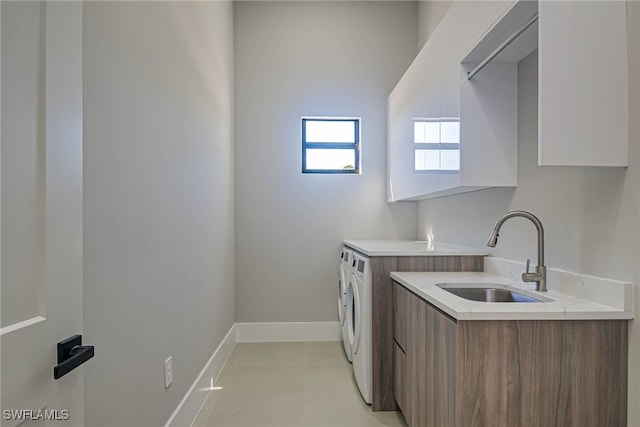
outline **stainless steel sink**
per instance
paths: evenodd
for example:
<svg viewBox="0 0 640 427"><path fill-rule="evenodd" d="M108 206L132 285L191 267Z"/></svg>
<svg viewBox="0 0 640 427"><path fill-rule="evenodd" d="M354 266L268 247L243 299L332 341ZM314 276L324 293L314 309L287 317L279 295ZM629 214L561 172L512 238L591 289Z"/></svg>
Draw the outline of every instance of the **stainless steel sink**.
<svg viewBox="0 0 640 427"><path fill-rule="evenodd" d="M544 297L526 295L520 292L527 292L518 290L507 285L479 284L451 283L445 283L436 285L444 290L465 299L470 300L484 302L499 302L522 303L537 303L551 301L551 299Z"/></svg>

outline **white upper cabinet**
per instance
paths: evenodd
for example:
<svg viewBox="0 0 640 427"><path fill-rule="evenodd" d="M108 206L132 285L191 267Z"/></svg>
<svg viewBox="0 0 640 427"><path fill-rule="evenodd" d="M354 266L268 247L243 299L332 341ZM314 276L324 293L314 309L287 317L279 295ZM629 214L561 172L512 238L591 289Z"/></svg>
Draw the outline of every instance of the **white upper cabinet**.
<svg viewBox="0 0 640 427"><path fill-rule="evenodd" d="M438 187L438 179L428 180L426 175L415 175L414 139L415 133L414 126L414 120L428 118L440 118L440 46L433 43L427 43L409 68L388 99L387 111L388 121L388 201L393 201L405 199L428 192L436 191Z"/></svg>
<svg viewBox="0 0 640 427"><path fill-rule="evenodd" d="M415 200L503 185L515 186L517 177L517 126L517 70L517 66L493 66L495 73L489 73L472 82L467 82L466 75L468 65L461 62L483 35L515 2L508 1L466 2L454 3L388 98L388 201ZM505 82L516 83L505 87Z"/></svg>
<svg viewBox="0 0 640 427"><path fill-rule="evenodd" d="M628 154L628 101L626 1L539 1L539 10L539 165L627 166Z"/></svg>
<svg viewBox="0 0 640 427"><path fill-rule="evenodd" d="M628 144L628 102L626 7L625 1L521 1L460 1L454 3L388 98L388 201L419 200L492 187L517 185L517 63L537 48L539 57L539 134L539 165L627 166ZM468 80L467 75L487 58L492 59Z"/></svg>

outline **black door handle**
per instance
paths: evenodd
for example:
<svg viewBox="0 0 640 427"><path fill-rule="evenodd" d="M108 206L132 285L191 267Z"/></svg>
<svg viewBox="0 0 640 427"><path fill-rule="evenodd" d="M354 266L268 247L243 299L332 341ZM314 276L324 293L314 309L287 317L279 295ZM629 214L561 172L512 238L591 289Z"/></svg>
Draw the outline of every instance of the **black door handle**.
<svg viewBox="0 0 640 427"><path fill-rule="evenodd" d="M54 379L58 379L88 360L94 357L94 346L82 346L82 335L75 335L62 341L57 344L58 356L58 364L54 368Z"/></svg>

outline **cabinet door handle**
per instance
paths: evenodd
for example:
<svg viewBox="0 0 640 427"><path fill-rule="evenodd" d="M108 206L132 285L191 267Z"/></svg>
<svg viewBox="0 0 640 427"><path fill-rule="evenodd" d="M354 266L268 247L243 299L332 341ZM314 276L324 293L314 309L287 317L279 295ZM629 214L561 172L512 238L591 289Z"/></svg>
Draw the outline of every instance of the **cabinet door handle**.
<svg viewBox="0 0 640 427"><path fill-rule="evenodd" d="M88 360L94 357L94 346L82 346L82 335L75 335L62 341L57 344L58 354L58 363L54 368L54 379L58 379L65 375Z"/></svg>

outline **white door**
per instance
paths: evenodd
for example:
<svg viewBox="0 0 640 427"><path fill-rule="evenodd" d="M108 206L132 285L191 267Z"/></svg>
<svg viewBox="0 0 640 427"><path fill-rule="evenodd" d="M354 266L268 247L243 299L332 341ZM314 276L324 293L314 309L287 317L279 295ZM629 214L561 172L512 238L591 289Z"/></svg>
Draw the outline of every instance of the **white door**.
<svg viewBox="0 0 640 427"><path fill-rule="evenodd" d="M0 202L1 350L1 424L10 426L26 420L23 425L84 425L82 367L72 371L58 380L54 380L54 367L57 363L57 342L82 332L82 4L78 2L1 2L1 88Z"/></svg>

